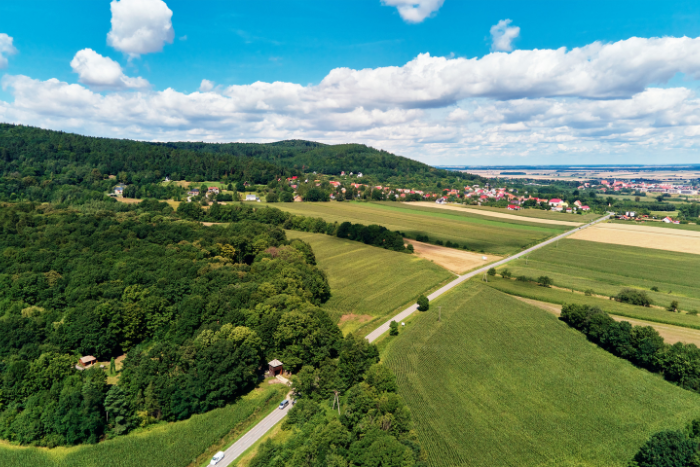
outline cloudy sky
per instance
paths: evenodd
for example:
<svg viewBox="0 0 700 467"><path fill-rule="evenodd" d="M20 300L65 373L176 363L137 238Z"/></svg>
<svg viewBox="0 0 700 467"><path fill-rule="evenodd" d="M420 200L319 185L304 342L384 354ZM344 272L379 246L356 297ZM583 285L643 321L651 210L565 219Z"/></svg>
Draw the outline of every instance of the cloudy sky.
<svg viewBox="0 0 700 467"><path fill-rule="evenodd" d="M75 0L0 3L0 120L93 135L148 140L245 141L264 142L296 138L332 143L359 142L434 164L467 165L700 162L700 2L626 0L473 2L468 0L268 0L264 2L145 0Z"/></svg>

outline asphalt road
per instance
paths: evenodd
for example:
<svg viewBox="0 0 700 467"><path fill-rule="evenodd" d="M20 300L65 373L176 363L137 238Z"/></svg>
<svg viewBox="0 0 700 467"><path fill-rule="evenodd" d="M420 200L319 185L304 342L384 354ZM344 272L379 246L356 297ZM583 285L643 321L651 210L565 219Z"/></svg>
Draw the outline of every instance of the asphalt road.
<svg viewBox="0 0 700 467"><path fill-rule="evenodd" d="M284 409L275 408L272 413L266 417L235 442L232 446L225 450L225 458L216 465L218 467L225 467L232 463L261 438L271 429L286 416L289 410L292 406L291 403Z"/></svg>
<svg viewBox="0 0 700 467"><path fill-rule="evenodd" d="M611 216L609 214L601 218L588 224L566 232L497 262L489 264L483 267L465 274L444 286L428 296L430 302L465 281L473 277L484 273L493 267L497 267L528 254L538 249L562 239L580 230L606 220ZM414 304L387 321L365 337L372 343L383 334L389 330L389 326L392 321L401 322L417 310L417 304Z"/></svg>

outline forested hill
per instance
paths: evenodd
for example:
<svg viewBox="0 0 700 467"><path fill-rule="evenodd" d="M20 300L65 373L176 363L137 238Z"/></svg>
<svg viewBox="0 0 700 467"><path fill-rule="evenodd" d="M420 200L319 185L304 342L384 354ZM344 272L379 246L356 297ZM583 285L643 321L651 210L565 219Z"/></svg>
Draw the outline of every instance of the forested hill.
<svg viewBox="0 0 700 467"><path fill-rule="evenodd" d="M75 185L80 183L96 169L102 175L117 175L121 173L132 183L140 184L160 182L166 175L173 180L201 181L208 180L245 181L254 184L265 184L277 178L316 172L337 176L342 172L362 172L377 183L387 183L391 179L414 179L419 180L453 178L454 174L417 161L359 144L327 145L310 141L293 140L262 144L252 143L205 143L191 142L155 143L118 139L91 137L18 125L0 124L0 175L6 176L33 177L40 182L48 178L54 179L70 173ZM462 174L461 178L467 180L480 178Z"/></svg>
<svg viewBox="0 0 700 467"><path fill-rule="evenodd" d="M163 143L169 147L216 154L227 154L251 157L285 167L309 172L313 171L331 175L340 175L342 171L370 174L378 181L385 181L392 177L424 176L429 175L441 178L450 177L449 171L434 168L424 163L359 144L324 145L320 143L298 140L289 140L265 144L243 143L224 143L220 144L206 143Z"/></svg>
<svg viewBox="0 0 700 467"><path fill-rule="evenodd" d="M22 177L33 177L39 180L69 175L78 185L96 169L102 174L116 175L120 173L128 174L131 182L142 183L160 182L166 175L175 180L186 179L219 180L225 176L234 181L242 180L264 184L280 176L299 175L298 171L281 168L260 158L222 152L192 150L184 147L127 140L91 137L24 126L0 124L0 173L6 176L13 173Z"/></svg>

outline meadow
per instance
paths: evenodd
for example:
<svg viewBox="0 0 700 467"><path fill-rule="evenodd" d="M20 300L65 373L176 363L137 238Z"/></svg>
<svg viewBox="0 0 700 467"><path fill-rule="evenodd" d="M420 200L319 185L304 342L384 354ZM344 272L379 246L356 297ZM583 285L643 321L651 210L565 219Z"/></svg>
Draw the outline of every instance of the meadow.
<svg viewBox="0 0 700 467"><path fill-rule="evenodd" d="M322 218L327 221L341 223L345 221L367 225L374 224L381 225L393 231L399 231L411 238L421 235L427 235L432 240L449 241L468 246L469 250L501 255L511 254L567 230L565 226L535 224L523 222L490 218L469 213L437 212L433 209L394 203L331 202L326 203L276 203L275 207L299 215Z"/></svg>
<svg viewBox="0 0 700 467"><path fill-rule="evenodd" d="M196 415L185 421L158 425L148 429L94 445L84 445L67 448L63 447L51 449L12 446L8 444L0 444L0 465L4 467L154 467L186 467L235 429L248 428L246 422L257 414L267 412L277 405L287 390L285 385L273 385L251 392L236 403L201 415Z"/></svg>
<svg viewBox="0 0 700 467"><path fill-rule="evenodd" d="M700 329L700 315L693 315L686 313L671 313L660 307L644 307L618 302L597 296L587 296L579 292L573 293L569 290L557 288L546 288L532 282L525 282L503 279L499 277L489 278L488 286L495 289L512 295L561 305L571 303L598 307L612 315L659 323L668 324L696 329Z"/></svg>
<svg viewBox="0 0 700 467"><path fill-rule="evenodd" d="M435 467L463 465L478 466L625 466L651 433L664 429L679 429L691 419L700 416L700 396L672 385L658 376L637 368L588 342L584 336L545 311L478 283L468 282L434 302L428 312L418 314L410 326L390 341L384 352L384 362L397 374L399 389L411 409L419 439L428 455L428 465ZM442 321L437 321L435 306L442 306Z"/></svg>
<svg viewBox="0 0 700 467"><path fill-rule="evenodd" d="M327 275L331 289L331 299L322 306L339 324L344 333L358 331L362 333L370 332L388 315L407 306L420 295L455 277L448 271L430 262L413 255L369 246L361 243L320 234L292 231L287 231L288 238L299 238L311 244L319 266Z"/></svg>
<svg viewBox="0 0 700 467"><path fill-rule="evenodd" d="M523 275L534 278L544 275L549 276L556 286L579 291L593 290L596 294L608 296L615 295L624 287L643 288L657 305L668 306L672 300L678 300L682 311L700 310L700 285L697 279L700 274L700 259L699 255L654 249L602 243L582 240L565 239L535 251L525 258L517 259L505 266L515 276ZM659 289L653 292L654 287Z"/></svg>

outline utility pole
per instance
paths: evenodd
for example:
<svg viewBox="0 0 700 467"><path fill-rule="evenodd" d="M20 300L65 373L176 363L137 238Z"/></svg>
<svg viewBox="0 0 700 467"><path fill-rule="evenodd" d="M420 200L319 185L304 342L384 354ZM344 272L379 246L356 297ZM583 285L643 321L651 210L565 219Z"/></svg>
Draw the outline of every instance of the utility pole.
<svg viewBox="0 0 700 467"><path fill-rule="evenodd" d="M340 405L339 401L338 392L336 389L334 392L334 400L333 404L332 409L336 407L334 406L337 404L339 416L340 414Z"/></svg>

